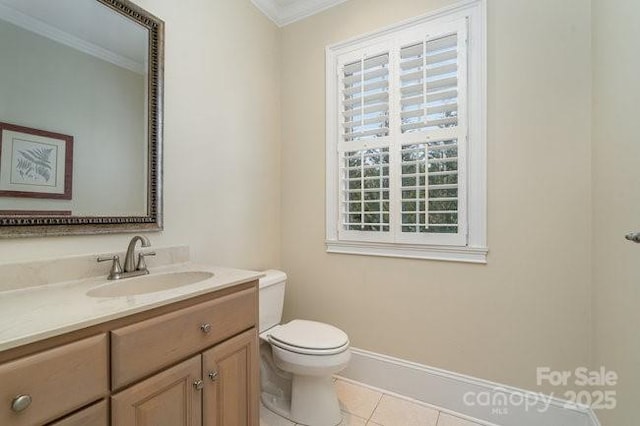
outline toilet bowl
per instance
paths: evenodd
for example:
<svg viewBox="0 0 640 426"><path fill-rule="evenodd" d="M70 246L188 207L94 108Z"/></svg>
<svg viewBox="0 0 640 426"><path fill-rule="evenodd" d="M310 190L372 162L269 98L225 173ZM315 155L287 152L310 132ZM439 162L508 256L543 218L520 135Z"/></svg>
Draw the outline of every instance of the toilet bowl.
<svg viewBox="0 0 640 426"><path fill-rule="evenodd" d="M272 411L296 423L312 426L334 426L340 423L342 418L332 376L347 367L351 355L348 336L341 330L333 326L315 321L295 320L285 324L279 324L281 318L286 276L283 272L271 270L265 272L266 276L260 280L260 307L261 397L263 404Z"/></svg>

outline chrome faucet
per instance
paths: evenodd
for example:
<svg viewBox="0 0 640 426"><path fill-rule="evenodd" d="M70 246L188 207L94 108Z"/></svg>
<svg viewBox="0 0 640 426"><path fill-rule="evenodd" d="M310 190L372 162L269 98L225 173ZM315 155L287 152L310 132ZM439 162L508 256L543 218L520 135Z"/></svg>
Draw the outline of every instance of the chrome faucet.
<svg viewBox="0 0 640 426"><path fill-rule="evenodd" d="M138 241L141 241L141 247L150 247L150 240L145 236L138 235L132 238L128 246L125 258L124 271L120 264L120 259L118 255L107 257L98 257L97 262L113 261L111 270L108 277L109 280L115 280L149 274L149 272L145 260L145 256L153 256L157 254L155 252L139 253L137 264L134 259L135 253L135 248Z"/></svg>

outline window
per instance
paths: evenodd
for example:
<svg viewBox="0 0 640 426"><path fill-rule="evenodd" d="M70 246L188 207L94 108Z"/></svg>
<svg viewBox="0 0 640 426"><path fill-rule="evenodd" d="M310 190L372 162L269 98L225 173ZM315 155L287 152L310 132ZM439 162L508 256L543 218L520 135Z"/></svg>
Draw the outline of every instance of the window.
<svg viewBox="0 0 640 426"><path fill-rule="evenodd" d="M483 0L465 2L394 27L327 48L327 248L328 252L464 261L484 263L486 258L485 49L485 4Z"/></svg>

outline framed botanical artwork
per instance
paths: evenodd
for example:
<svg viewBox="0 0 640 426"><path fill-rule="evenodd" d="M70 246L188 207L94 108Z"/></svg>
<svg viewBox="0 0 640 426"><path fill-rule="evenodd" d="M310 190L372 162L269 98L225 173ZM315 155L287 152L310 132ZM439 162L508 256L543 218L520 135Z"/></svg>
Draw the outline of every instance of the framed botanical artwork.
<svg viewBox="0 0 640 426"><path fill-rule="evenodd" d="M72 196L73 154L73 136L66 135L35 129L0 122L0 196L7 197L22 197L71 200Z"/></svg>

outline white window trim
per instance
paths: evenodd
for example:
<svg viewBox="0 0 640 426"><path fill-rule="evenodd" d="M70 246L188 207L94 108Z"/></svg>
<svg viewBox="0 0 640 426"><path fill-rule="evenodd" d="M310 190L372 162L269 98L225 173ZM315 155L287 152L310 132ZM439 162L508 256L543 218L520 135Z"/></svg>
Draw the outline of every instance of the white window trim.
<svg viewBox="0 0 640 426"><path fill-rule="evenodd" d="M326 51L326 242L327 252L332 253L454 261L476 263L486 263L487 249L487 222L486 119L487 103L486 22L486 0L467 0L347 41L327 46ZM338 236L339 218L339 208L338 138L337 131L339 127L337 110L339 106L336 70L337 57L353 50L365 48L367 44L378 43L385 37L393 37L394 33L419 25L444 18L460 19L467 16L469 20L469 69L476 71L468 74L469 115L468 128L469 139L473 141L468 147L467 186L467 240L465 246L449 246L340 240Z"/></svg>

